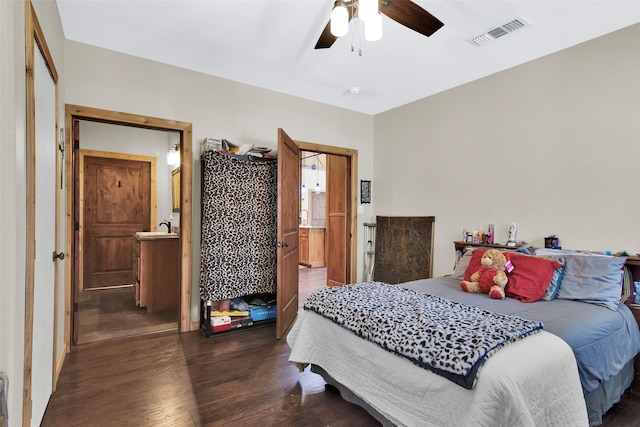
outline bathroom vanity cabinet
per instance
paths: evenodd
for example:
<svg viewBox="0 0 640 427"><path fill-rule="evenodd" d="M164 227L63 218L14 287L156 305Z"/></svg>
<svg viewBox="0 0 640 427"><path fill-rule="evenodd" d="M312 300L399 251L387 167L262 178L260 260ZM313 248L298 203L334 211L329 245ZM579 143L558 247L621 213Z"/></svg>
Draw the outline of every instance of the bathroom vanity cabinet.
<svg viewBox="0 0 640 427"><path fill-rule="evenodd" d="M180 270L179 239L177 234L154 232L142 232L134 234L133 255L134 283L136 301L136 305L147 308L147 312L177 311L179 307L180 293Z"/></svg>

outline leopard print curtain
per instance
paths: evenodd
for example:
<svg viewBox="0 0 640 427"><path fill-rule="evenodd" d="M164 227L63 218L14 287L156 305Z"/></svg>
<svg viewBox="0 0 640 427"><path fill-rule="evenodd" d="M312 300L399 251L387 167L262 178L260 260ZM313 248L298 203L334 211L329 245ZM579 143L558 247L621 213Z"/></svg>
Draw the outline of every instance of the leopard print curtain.
<svg viewBox="0 0 640 427"><path fill-rule="evenodd" d="M215 301L260 293L275 293L277 276L277 160L250 160L243 156L233 156L207 150L202 156L202 216L200 296L203 301Z"/></svg>

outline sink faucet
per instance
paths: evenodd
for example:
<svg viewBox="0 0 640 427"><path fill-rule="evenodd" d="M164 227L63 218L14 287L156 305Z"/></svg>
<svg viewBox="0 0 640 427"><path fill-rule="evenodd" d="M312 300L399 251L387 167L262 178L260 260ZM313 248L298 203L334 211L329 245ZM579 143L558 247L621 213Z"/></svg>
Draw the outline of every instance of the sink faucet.
<svg viewBox="0 0 640 427"><path fill-rule="evenodd" d="M308 221L308 210L306 209L302 209L301 212L300 217L300 221L302 225L306 225L307 219ZM304 213L306 214L304 220L302 218L302 214Z"/></svg>
<svg viewBox="0 0 640 427"><path fill-rule="evenodd" d="M166 220L160 223L159 226L166 225L167 227L168 233L170 233L172 232L171 227L171 222Z"/></svg>

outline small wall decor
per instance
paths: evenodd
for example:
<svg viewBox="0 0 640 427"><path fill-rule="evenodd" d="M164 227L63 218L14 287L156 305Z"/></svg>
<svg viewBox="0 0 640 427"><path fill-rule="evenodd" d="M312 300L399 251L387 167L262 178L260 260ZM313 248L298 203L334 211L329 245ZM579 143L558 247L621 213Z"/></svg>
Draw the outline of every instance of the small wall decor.
<svg viewBox="0 0 640 427"><path fill-rule="evenodd" d="M367 204L371 203L371 181L369 180L361 180L360 183L360 203L363 204Z"/></svg>

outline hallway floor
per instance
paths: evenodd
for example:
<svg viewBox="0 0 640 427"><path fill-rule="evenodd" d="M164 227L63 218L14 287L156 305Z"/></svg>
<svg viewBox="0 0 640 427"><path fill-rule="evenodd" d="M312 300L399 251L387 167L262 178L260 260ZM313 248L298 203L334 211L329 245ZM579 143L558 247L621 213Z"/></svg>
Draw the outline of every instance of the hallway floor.
<svg viewBox="0 0 640 427"><path fill-rule="evenodd" d="M136 306L133 286L124 286L105 289L81 291L79 306L79 323L78 344L84 344L117 338L142 335L173 330L177 332L179 315L176 311L171 312L147 313L147 309Z"/></svg>
<svg viewBox="0 0 640 427"><path fill-rule="evenodd" d="M326 287L327 277L327 271L326 267L314 267L312 268L301 266L299 268L299 294L298 301L299 307L302 307L307 296L316 290Z"/></svg>

